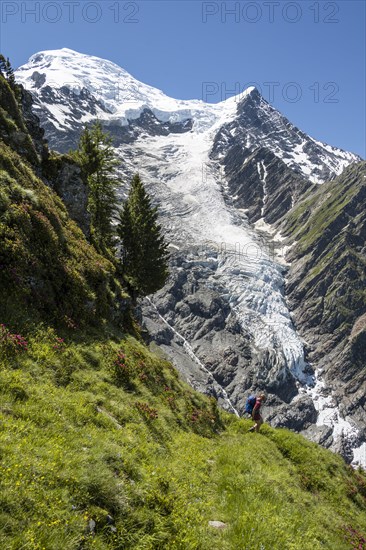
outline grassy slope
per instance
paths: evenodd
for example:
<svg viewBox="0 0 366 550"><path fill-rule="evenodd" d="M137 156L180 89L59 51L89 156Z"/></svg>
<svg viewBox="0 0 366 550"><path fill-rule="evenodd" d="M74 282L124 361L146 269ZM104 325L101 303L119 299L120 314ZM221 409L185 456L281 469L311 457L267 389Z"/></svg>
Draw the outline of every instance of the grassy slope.
<svg viewBox="0 0 366 550"><path fill-rule="evenodd" d="M0 547L6 549L136 549L171 548L194 549L284 548L288 549L355 548L345 537L343 526L351 526L360 534L366 531L366 479L345 465L341 458L285 430L263 429L263 434L246 434L249 422L218 411L214 402L195 392L179 380L170 364L159 359L130 336L97 338L83 334L67 335L63 344L53 329L42 327L28 337L28 350L16 351L3 345L0 375L1 468L0 515ZM219 532L208 526L208 520L222 520L229 525Z"/></svg>
<svg viewBox="0 0 366 550"><path fill-rule="evenodd" d="M5 78L0 75L0 139L7 145L18 152L22 157L35 166L41 164L39 159L33 142L29 134L23 117L13 90L11 88Z"/></svg>
<svg viewBox="0 0 366 550"><path fill-rule="evenodd" d="M288 216L286 229L293 235L297 237L296 240L300 243L301 248L304 253L314 245L321 234L329 227L344 208L356 195L364 185L363 178L366 166L366 162L364 161L359 163L351 165L337 178L327 182L320 186L314 186L306 193L301 201Z"/></svg>

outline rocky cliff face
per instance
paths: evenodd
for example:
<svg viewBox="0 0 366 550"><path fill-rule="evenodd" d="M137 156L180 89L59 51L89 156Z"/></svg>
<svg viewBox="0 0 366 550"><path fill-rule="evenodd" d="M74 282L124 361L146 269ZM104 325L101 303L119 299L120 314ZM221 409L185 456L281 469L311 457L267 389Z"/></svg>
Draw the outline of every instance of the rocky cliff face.
<svg viewBox="0 0 366 550"><path fill-rule="evenodd" d="M224 165L230 164L230 154L231 150L241 151L244 155L243 162L248 155L260 149L273 153L269 160L273 160L273 155L279 159L295 174L315 183L319 183L333 178L335 174L340 174L345 166L357 159L350 153L344 152L340 154L338 149L324 144L315 140L307 135L295 126L264 99L257 90L253 90L251 93L241 99L238 105L235 119L223 125L215 137L212 150L212 157L224 159ZM259 173L259 180L263 181L265 173ZM229 152L229 159L225 163L225 157Z"/></svg>
<svg viewBox="0 0 366 550"><path fill-rule="evenodd" d="M54 190L62 199L68 211L70 216L79 226L82 230L85 236L90 237L90 215L88 211L88 187L82 174L80 166L68 155L60 155L52 153L42 167L42 175L45 182L51 186Z"/></svg>
<svg viewBox="0 0 366 550"><path fill-rule="evenodd" d="M240 322L240 315L234 311L230 302L230 296L220 282L220 268L217 254L212 249L210 261L202 251L187 248L172 254L170 282L160 291L154 295L153 301L146 300L143 307L145 325L152 339L168 354L186 379L197 389L217 398L223 407L232 410L233 406L240 414L244 414L246 396L256 388L266 389L270 396L267 404L267 412L276 411L285 403L289 404L298 393L298 383L291 370L282 363L278 354L280 346L264 350L256 348L251 329ZM311 398L304 396L299 410L294 403L291 408L291 416L286 425L297 428L309 423L309 415L314 419L316 414ZM302 414L304 400L308 404L309 414Z"/></svg>
<svg viewBox="0 0 366 550"><path fill-rule="evenodd" d="M226 183L226 193L228 200L232 202L236 208L244 209L250 221L255 222L262 219L271 224L279 220L285 215L312 184L302 176L293 172L283 161L266 148L259 146L252 151L244 148L234 139L221 161L224 171ZM211 156L215 159L215 148Z"/></svg>
<svg viewBox="0 0 366 550"><path fill-rule="evenodd" d="M69 155L58 155L53 153L50 155L48 142L45 138L45 130L41 125L35 109L33 96L21 86L21 99L20 106L22 115L28 135L31 137L32 143L37 155L37 160L31 162L38 176L42 178L49 186L53 188L62 199L68 210L70 216L79 226L87 237L89 235L90 216L87 210L88 196L87 186L82 176L80 167Z"/></svg>

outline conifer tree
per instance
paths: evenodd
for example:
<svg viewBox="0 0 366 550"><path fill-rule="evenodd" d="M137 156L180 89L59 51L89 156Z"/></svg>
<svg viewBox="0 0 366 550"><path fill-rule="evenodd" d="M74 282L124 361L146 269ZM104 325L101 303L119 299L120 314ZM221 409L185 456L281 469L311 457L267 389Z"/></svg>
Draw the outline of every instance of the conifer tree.
<svg viewBox="0 0 366 550"><path fill-rule="evenodd" d="M8 81L10 86L14 89L15 89L16 83L14 73L14 71L11 65L9 58L7 58L5 62L5 71L6 77Z"/></svg>
<svg viewBox="0 0 366 550"><path fill-rule="evenodd" d="M117 200L115 191L116 181L114 174L117 162L112 145L112 140L102 129L101 123L98 121L89 128L85 128L80 138L79 147L75 155L81 166L89 188L88 208L91 218L90 224L91 238L93 243L99 251L104 252L113 246L113 227L112 222Z"/></svg>
<svg viewBox="0 0 366 550"><path fill-rule="evenodd" d="M22 88L16 82L13 68L12 67L9 58L5 58L3 54L0 54L0 75L4 77L13 91L18 102L21 100L22 93L21 90Z"/></svg>
<svg viewBox="0 0 366 550"><path fill-rule="evenodd" d="M0 75L4 76L5 78L6 74L6 60L2 53L1 55L0 53Z"/></svg>
<svg viewBox="0 0 366 550"><path fill-rule="evenodd" d="M128 284L133 299L153 293L160 289L165 283L168 276L168 261L167 244L162 233L162 229L157 221L158 217L157 208L152 206L148 195L138 174L136 174L132 180L130 191L120 216L120 222L117 230L122 246L122 265L124 277Z"/></svg>

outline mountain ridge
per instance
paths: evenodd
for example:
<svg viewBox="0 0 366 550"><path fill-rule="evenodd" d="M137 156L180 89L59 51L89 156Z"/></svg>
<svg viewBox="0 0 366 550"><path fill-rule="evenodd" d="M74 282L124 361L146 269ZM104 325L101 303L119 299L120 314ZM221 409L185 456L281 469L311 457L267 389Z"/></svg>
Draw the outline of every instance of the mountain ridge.
<svg viewBox="0 0 366 550"><path fill-rule="evenodd" d="M68 124L62 123L62 118L66 122L71 111L64 107L70 93L74 100L86 91L94 97L94 103L87 103L91 116L82 109L76 115L82 124L96 116L111 122L118 120L120 125L128 125L129 121L140 117L144 109L150 109L160 122L182 122L188 119L202 120L199 124L205 126L221 116L220 112L225 111L225 118L232 119L236 111L246 98L256 96L261 98L261 108L270 111L269 119L278 116L277 111L261 97L257 89L250 87L239 94L216 104L210 104L200 100L176 100L165 95L162 91L138 81L117 65L104 59L79 53L68 49L44 51L33 55L28 62L16 71L16 77L24 86L32 91L36 99L39 95L44 104L47 100L47 92L49 88L60 91L61 97L53 96L52 101L52 108L47 117L57 116L58 120L53 120L54 125L61 123L59 130L67 128ZM313 146L323 150L325 158L336 153L342 157L343 163L334 173L339 174L342 166L352 161L360 160L359 156L329 146L311 138ZM321 173L316 175L316 180L323 181L329 179L327 174L321 178ZM295 128L290 135L298 139L299 130ZM284 120L283 127L291 123L281 115L278 115ZM306 156L306 151L301 151L296 156ZM305 175L309 176L309 168L305 166ZM42 123L42 113L38 112L40 118ZM59 107L55 110L57 103Z"/></svg>

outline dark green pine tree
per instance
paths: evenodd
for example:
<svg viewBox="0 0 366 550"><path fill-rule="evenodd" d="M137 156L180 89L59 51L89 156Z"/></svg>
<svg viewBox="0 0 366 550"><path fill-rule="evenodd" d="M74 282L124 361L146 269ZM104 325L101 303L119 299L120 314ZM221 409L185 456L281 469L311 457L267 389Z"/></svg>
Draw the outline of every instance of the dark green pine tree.
<svg viewBox="0 0 366 550"><path fill-rule="evenodd" d="M157 221L158 217L157 208L152 206L148 195L138 174L133 177L129 194L120 216L120 222L117 230L122 246L122 267L125 278L134 301L139 297L154 293L164 285L168 276L168 259L167 244L162 233L162 229Z"/></svg>
<svg viewBox="0 0 366 550"><path fill-rule="evenodd" d="M6 75L6 60L2 53L1 55L0 53L0 75L5 77Z"/></svg>
<svg viewBox="0 0 366 550"><path fill-rule="evenodd" d="M14 71L11 65L9 58L7 58L5 62L5 71L6 77L8 81L10 86L14 89L15 89L16 83L14 73Z"/></svg>
<svg viewBox="0 0 366 550"><path fill-rule="evenodd" d="M0 54L0 75L4 77L13 91L18 102L21 100L22 94L22 87L17 84L15 78L14 71L11 65L9 58L5 58L3 54Z"/></svg>
<svg viewBox="0 0 366 550"><path fill-rule="evenodd" d="M113 247L113 241L114 233L112 221L116 206L117 201L115 189L116 185L115 172L117 162L111 139L102 129L101 123L98 121L89 128L85 128L80 138L78 150L74 154L81 166L89 188L88 208L91 218L90 223L91 239L93 243L100 252L104 253Z"/></svg>

